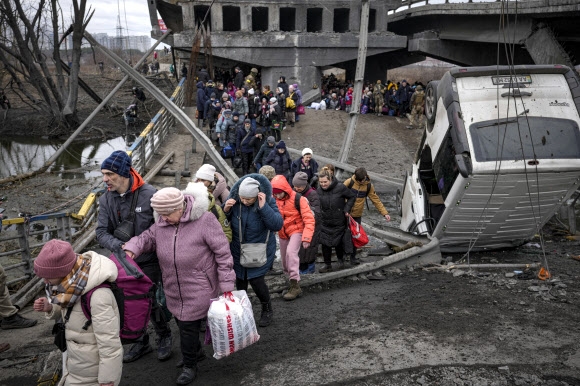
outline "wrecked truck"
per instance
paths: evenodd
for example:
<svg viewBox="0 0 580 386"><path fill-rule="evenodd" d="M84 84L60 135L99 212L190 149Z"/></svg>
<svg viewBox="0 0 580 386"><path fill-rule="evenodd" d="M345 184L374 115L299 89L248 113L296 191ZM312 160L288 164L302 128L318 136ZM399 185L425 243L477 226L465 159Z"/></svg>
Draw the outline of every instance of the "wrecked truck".
<svg viewBox="0 0 580 386"><path fill-rule="evenodd" d="M447 72L440 81L431 81L426 88L425 109L426 125L411 171L406 174L403 186L397 193L397 205L401 220L401 230L438 238L442 252L465 252L518 246L531 239L580 185L580 85L575 75L568 67L561 65L533 65L524 66L456 67Z"/></svg>

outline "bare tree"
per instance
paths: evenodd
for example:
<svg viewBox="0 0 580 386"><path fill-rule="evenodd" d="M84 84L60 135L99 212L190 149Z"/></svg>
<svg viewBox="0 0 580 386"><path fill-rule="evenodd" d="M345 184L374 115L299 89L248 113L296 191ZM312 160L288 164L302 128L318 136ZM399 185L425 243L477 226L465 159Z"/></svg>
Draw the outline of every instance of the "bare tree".
<svg viewBox="0 0 580 386"><path fill-rule="evenodd" d="M70 128L79 124L77 113L78 79L80 67L81 47L84 32L94 12L89 7L87 16L86 0L72 0L72 21L67 33L72 33L72 46L70 66L70 75L65 73L61 59L59 32L61 24L59 16L61 12L58 0L0 0L0 60L9 75L15 92L36 110L50 117L51 126L56 129L65 127ZM46 50L46 36L52 35L50 50ZM54 66L49 66L51 60Z"/></svg>

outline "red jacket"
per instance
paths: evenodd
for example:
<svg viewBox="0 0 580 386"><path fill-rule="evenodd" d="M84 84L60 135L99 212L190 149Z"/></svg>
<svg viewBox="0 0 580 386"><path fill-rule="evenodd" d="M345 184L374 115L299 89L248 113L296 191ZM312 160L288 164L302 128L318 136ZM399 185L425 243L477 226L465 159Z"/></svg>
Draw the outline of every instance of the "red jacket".
<svg viewBox="0 0 580 386"><path fill-rule="evenodd" d="M315 224L315 218L307 199L301 196L300 203L300 212L296 209L295 202L296 192L292 190L285 177L277 174L271 182L272 188L281 189L287 194L283 199L276 199L277 206L283 218L283 227L278 233L279 237L283 239L289 239L291 235L298 233L302 233L302 242L311 242L314 234Z"/></svg>

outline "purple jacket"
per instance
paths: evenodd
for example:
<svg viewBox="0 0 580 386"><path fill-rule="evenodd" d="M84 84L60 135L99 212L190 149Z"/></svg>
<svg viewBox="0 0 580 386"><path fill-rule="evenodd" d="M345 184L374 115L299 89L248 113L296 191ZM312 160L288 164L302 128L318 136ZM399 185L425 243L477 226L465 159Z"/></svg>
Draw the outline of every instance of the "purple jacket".
<svg viewBox="0 0 580 386"><path fill-rule="evenodd" d="M216 298L220 293L234 290L235 276L233 269L233 261L228 241L219 222L213 213L207 211L209 201L207 197L195 200L192 196L184 192L186 208L177 228L159 217L148 230L127 242L124 249L132 252L137 256L145 252L156 251L159 259L168 310L180 321L194 321L206 317L212 298Z"/></svg>

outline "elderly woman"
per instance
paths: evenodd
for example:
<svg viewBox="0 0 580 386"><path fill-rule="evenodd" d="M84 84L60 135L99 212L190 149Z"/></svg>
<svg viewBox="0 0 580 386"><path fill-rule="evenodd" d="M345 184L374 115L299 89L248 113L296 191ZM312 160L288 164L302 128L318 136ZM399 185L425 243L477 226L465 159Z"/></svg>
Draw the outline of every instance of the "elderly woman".
<svg viewBox="0 0 580 386"><path fill-rule="evenodd" d="M354 204L356 197L354 193L343 184L338 181L326 166L319 174L319 186L317 190L320 202L321 213L320 243L322 246L322 250L325 266L318 271L321 273L331 272L333 269L331 263L332 248L335 249L338 262L338 269L344 269L344 253L352 253L352 241L344 236L347 226L347 217Z"/></svg>
<svg viewBox="0 0 580 386"><path fill-rule="evenodd" d="M199 336L201 321L206 317L212 298L216 298L221 293L234 290L234 278L233 263L228 242L219 222L213 214L207 211L209 198L204 194L194 197L175 188L163 188L154 194L151 200L151 206L155 212L156 221L149 229L125 244L124 249L129 257L133 258L145 252L156 251L160 263L168 308L175 317L179 328L183 361L183 369L177 380L177 384L182 385L191 383L197 375L197 355L202 350Z"/></svg>
<svg viewBox="0 0 580 386"><path fill-rule="evenodd" d="M92 322L85 331L84 327L88 321L81 307L81 296L106 281L112 282L116 280L118 273L115 263L106 257L90 251L78 256L68 242L54 239L45 244L34 263L34 270L37 276L45 280L47 296L34 301L34 311L46 312L49 319L59 314L65 322L65 332L67 348L66 355L66 372L63 376L64 385L111 386L119 385L122 372L123 350L119 336L119 312L115 298L110 288L103 287L94 290L90 301Z"/></svg>
<svg viewBox="0 0 580 386"><path fill-rule="evenodd" d="M203 164L196 172L193 182L200 182L204 184L209 192L212 194L215 199L216 205L221 206L225 201L229 195L229 191L226 180L223 175L217 172L215 166L208 164Z"/></svg>
<svg viewBox="0 0 580 386"><path fill-rule="evenodd" d="M275 233L283 227L283 220L280 214L275 200L272 196L272 186L266 177L260 174L250 174L243 177L232 187L230 195L223 208L231 224L233 240L230 247L234 260L234 268L236 275L236 286L238 290L247 290L249 283L262 304L262 311L259 326L266 327L272 322L273 314L270 298L269 290L265 282L265 275L271 268L275 259L276 247ZM240 259L242 243L266 243L267 261L262 267L248 268L241 265Z"/></svg>

